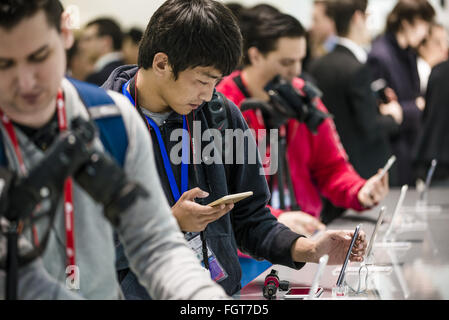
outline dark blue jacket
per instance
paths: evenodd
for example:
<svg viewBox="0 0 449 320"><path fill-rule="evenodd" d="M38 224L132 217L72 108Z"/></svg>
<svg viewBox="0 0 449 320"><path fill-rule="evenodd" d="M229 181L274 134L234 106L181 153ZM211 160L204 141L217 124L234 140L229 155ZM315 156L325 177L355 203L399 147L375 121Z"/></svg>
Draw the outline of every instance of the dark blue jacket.
<svg viewBox="0 0 449 320"><path fill-rule="evenodd" d="M393 152L397 157L398 179L399 184L406 184L416 183L412 169L412 151L415 145L421 125L421 117L422 111L417 107L415 102L420 93L420 83L417 68L417 54L412 48L402 49L399 45L394 35L390 33L387 33L373 41L371 52L368 57L368 64L375 80L382 78L386 81L388 86L394 90L403 109L403 122L400 127L400 133L391 139Z"/></svg>
<svg viewBox="0 0 449 320"><path fill-rule="evenodd" d="M229 184L224 164L196 165L199 182L196 181L193 164L189 165L189 190L197 186L209 193L209 197L205 199L204 204L209 203L225 195L249 191L253 191L254 195L237 203L232 211L214 222L209 224L205 231L206 241L229 276L219 283L228 294L232 295L240 289L241 270L238 259L237 248L257 258L268 260L274 264L281 264L297 269L303 267L304 263L296 263L292 260L290 251L293 243L300 235L293 232L282 224L278 223L267 207L270 195L265 176L260 174L261 163L258 157L256 164L237 164L229 165L228 170ZM135 66L122 66L113 72L103 87L114 91L121 92L123 84L133 77L139 69ZM156 164L164 191L170 205L173 206L175 203L165 171L156 136L152 129L151 136L153 141ZM160 128L168 153L177 142L170 141L170 135L173 130L182 128L182 116L173 112ZM230 129L248 130L248 126L237 107L229 100L230 110ZM195 110L195 120L200 120L202 133L209 127L204 109L207 108L207 102ZM181 165L172 165L177 184L180 185L181 177ZM251 135L245 144L245 152L247 155L248 143L256 144ZM202 150L212 142L202 142Z"/></svg>

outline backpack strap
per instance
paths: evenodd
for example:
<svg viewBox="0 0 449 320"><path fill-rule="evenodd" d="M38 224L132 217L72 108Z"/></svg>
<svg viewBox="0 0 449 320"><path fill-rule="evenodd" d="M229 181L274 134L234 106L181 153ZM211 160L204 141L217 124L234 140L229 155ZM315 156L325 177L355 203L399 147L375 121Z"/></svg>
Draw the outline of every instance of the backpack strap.
<svg viewBox="0 0 449 320"><path fill-rule="evenodd" d="M107 93L105 90L94 85L78 81L74 79L68 79L76 89L81 99L87 108L91 116L98 126L100 134L100 138L105 148L118 163L122 168L125 161L126 152L128 145L128 139L125 126L120 111L111 97Z"/></svg>
<svg viewBox="0 0 449 320"><path fill-rule="evenodd" d="M225 158L226 155L225 150L225 130L231 128L231 113L229 103L226 97L221 93L217 91L214 91L213 97L208 103L208 108L204 108L207 110L207 118L210 128L218 129L223 137L222 142L222 146L217 146L217 150L222 150L222 162L225 168L226 178L228 186L230 181L230 166L226 165Z"/></svg>
<svg viewBox="0 0 449 320"><path fill-rule="evenodd" d="M251 96L243 83L243 81L240 74L239 74L232 79L242 93L245 97L246 98L251 98Z"/></svg>

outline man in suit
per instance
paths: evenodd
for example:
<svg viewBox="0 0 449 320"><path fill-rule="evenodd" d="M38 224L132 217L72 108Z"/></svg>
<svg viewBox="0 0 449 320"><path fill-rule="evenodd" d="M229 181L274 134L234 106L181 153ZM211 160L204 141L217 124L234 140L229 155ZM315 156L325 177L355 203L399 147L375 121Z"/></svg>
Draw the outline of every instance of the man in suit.
<svg viewBox="0 0 449 320"><path fill-rule="evenodd" d="M338 1L331 12L339 38L336 48L330 53L314 62L311 68L311 73L316 80L318 86L323 92L323 101L333 115L336 127L344 147L348 154L350 162L362 177L369 178L383 166L391 154L388 136L397 132L399 126L402 121L402 110L397 101L386 101L378 106L375 94L371 89L372 77L366 64L367 54L362 46L370 41L366 25L366 16L367 0L344 0Z"/></svg>
<svg viewBox="0 0 449 320"><path fill-rule="evenodd" d="M100 18L93 21L89 22L84 30L80 39L80 49L94 62L94 72L87 76L86 81L87 82L101 86L107 79L114 69L124 64L123 57L121 51L123 39L123 35L118 23L111 19L107 18Z"/></svg>
<svg viewBox="0 0 449 320"><path fill-rule="evenodd" d="M310 39L311 53L312 59L318 58L330 52L335 48L336 42L335 25L330 12L330 0L315 0L313 6L312 23L311 27L309 31Z"/></svg>
<svg viewBox="0 0 449 320"><path fill-rule="evenodd" d="M418 178L425 179L432 159L436 159L438 163L433 176L432 185L445 186L449 186L449 133L446 126L449 122L449 92L447 89L447 84L449 80L449 61L446 61L433 68L429 80L426 95L426 107L423 113L423 128L420 134L414 156L414 163Z"/></svg>

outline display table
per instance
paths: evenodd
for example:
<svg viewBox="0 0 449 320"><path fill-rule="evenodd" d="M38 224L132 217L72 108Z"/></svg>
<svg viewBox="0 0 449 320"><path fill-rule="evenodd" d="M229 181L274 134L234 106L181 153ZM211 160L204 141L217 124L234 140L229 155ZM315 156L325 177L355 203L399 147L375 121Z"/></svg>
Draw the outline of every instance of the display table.
<svg viewBox="0 0 449 320"><path fill-rule="evenodd" d="M362 213L358 213L350 210L343 216L335 220L329 225L327 229L337 229L354 230L355 226L361 223L369 241L381 206L386 206L385 220L379 230L372 254L373 265L363 269L359 272L360 263L349 263L346 278L348 284L355 290L359 289L357 293L350 289L345 297L333 297L332 290L337 280L340 266L326 266L319 285L325 289L320 299L426 299L449 300L449 188L430 189L427 205L416 206L419 196L415 189L409 189L407 193L401 210L394 219L396 223L393 227L388 242L384 242L383 238L391 222L391 218L400 194L400 189L392 189L384 201L377 207ZM265 276L273 269L277 269L280 280L288 280L291 286L311 286L318 264L308 263L300 270L294 270L290 268L278 265L274 265L268 269L234 295L233 299L256 300L264 299L262 292ZM284 291L278 291L275 299L283 299Z"/></svg>

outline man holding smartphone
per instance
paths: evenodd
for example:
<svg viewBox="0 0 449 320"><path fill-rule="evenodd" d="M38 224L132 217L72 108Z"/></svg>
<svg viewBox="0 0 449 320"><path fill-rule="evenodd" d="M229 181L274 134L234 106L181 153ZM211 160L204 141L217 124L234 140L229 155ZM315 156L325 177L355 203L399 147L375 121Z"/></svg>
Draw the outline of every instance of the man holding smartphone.
<svg viewBox="0 0 449 320"><path fill-rule="evenodd" d="M227 128L236 131L245 132L248 127L239 110L233 103L215 93L214 88L220 78L232 72L240 61L242 41L240 31L232 14L221 2L209 0L168 0L158 9L150 20L140 45L138 66L126 66L116 69L103 86L122 93L132 102L147 126L154 145L156 162L160 179L174 215L189 244L214 280L222 286L229 295L233 294L240 289L241 271L237 255L237 248L259 258L298 269L306 262L316 262L324 254L329 254L333 263L342 263L352 235L351 231L329 231L317 240L310 240L296 233L277 221L266 206L270 196L259 158L256 152L255 163L248 162L250 150L258 150L251 134L245 135L235 147L236 151L242 146L244 163L237 162L235 152L230 164L217 161L208 162L207 148L218 148L219 144L204 143L204 134L212 133L211 109L216 102L226 108ZM127 282L127 287L121 286L127 296L138 299L150 298L133 277L132 272L123 264L118 273ZM253 195L234 204L211 207L206 205L224 196L252 190ZM365 236L361 233L353 257L354 261L359 261L365 249ZM173 156L182 153L182 160L176 163ZM177 132L181 133L174 142L170 137ZM200 128L200 139L194 132Z"/></svg>

